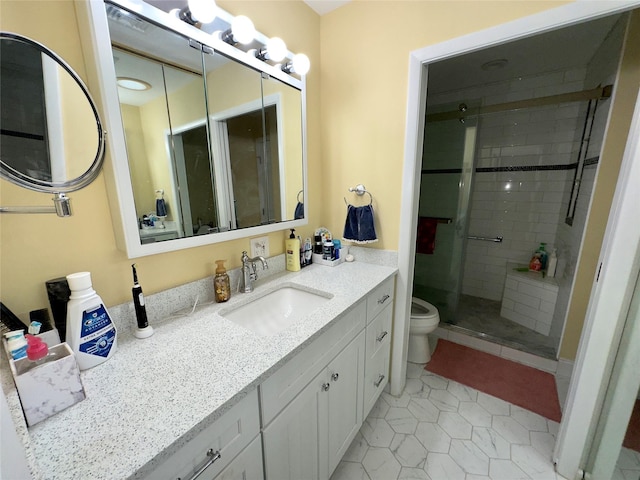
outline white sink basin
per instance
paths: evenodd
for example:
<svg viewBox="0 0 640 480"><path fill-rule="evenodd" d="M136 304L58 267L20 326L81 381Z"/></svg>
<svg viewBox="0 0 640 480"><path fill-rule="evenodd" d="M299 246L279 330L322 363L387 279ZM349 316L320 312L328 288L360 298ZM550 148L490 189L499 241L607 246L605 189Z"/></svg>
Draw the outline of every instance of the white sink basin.
<svg viewBox="0 0 640 480"><path fill-rule="evenodd" d="M288 286L284 286L247 304L219 313L224 317L243 327L263 336L273 335L298 321L331 299L332 295L324 292L312 292Z"/></svg>

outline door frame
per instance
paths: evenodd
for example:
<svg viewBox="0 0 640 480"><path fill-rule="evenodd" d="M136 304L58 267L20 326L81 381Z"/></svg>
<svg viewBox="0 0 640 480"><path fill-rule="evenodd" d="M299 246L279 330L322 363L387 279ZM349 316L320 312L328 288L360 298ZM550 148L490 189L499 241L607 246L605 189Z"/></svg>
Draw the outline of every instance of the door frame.
<svg viewBox="0 0 640 480"><path fill-rule="evenodd" d="M398 247L398 273L396 281L397 299L395 303L390 386L392 395L400 395L405 385L412 283L413 278L421 163L428 79L428 65L441 60L491 47L496 45L565 27L601 17L630 10L640 6L640 0L593 1L578 0L568 4L440 43L412 51L409 56L409 66L403 172Z"/></svg>

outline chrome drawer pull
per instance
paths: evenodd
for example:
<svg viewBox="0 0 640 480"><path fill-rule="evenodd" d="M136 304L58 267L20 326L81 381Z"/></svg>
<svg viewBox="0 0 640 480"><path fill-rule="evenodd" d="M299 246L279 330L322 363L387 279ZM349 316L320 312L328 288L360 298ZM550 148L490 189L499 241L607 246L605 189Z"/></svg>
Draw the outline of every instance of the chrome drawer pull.
<svg viewBox="0 0 640 480"><path fill-rule="evenodd" d="M339 374L337 373L335 373L331 375L332 382L333 381L338 381L339 377Z"/></svg>
<svg viewBox="0 0 640 480"><path fill-rule="evenodd" d="M374 382L374 386L377 387L379 387L381 383L382 383L385 378L385 376L383 375L379 375L378 379Z"/></svg>
<svg viewBox="0 0 640 480"><path fill-rule="evenodd" d="M330 385L327 381L327 383L323 383L322 386L322 390L324 391L328 391L330 389Z"/></svg>
<svg viewBox="0 0 640 480"><path fill-rule="evenodd" d="M214 451L213 449L209 449L206 454L209 458L203 466L191 476L188 480L195 480L210 466L216 461L221 458L220 451ZM181 480L181 478L176 479Z"/></svg>
<svg viewBox="0 0 640 480"><path fill-rule="evenodd" d="M380 342L386 337L388 333L387 331L383 331L376 339L379 343Z"/></svg>
<svg viewBox="0 0 640 480"><path fill-rule="evenodd" d="M382 298L378 300L378 304L382 304L386 302L390 297L391 296L387 294L382 297Z"/></svg>

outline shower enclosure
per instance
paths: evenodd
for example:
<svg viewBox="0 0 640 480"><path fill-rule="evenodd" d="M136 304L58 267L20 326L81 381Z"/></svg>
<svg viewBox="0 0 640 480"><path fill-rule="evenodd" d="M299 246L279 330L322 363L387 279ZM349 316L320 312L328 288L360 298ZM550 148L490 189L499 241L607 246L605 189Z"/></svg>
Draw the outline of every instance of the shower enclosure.
<svg viewBox="0 0 640 480"><path fill-rule="evenodd" d="M472 107L487 104L484 98L444 104L428 101L425 129L413 295L434 304L440 311L442 327L458 329L549 358L555 358L562 331L594 180L609 101L610 87L601 87L517 101L493 104L489 107ZM541 242L558 252L559 264L554 278L526 271L530 258Z"/></svg>

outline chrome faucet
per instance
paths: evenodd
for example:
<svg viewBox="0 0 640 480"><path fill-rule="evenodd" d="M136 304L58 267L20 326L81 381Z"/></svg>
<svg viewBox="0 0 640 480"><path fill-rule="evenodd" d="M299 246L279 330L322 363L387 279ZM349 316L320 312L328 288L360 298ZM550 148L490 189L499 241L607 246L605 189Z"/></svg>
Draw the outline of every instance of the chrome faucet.
<svg viewBox="0 0 640 480"><path fill-rule="evenodd" d="M239 291L243 293L248 293L254 291L253 282L257 280L256 261L261 261L262 263L263 270L268 268L268 264L264 257L258 256L251 258L248 255L246 251L243 251L241 259L242 261L242 273Z"/></svg>

